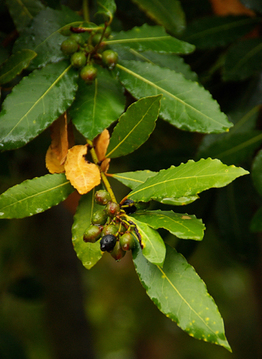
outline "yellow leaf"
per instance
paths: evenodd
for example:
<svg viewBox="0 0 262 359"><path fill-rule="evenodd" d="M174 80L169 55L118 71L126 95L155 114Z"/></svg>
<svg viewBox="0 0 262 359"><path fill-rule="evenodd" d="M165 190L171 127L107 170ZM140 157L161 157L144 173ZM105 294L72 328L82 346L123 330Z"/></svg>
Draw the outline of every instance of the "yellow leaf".
<svg viewBox="0 0 262 359"><path fill-rule="evenodd" d="M56 154L58 160L59 160L60 164L64 164L67 155L68 147L69 149L68 140L68 131L67 120L67 116L66 112L63 114L56 120L53 123L50 127L51 131L51 140L52 138L51 147L52 151Z"/></svg>
<svg viewBox="0 0 262 359"><path fill-rule="evenodd" d="M80 194L84 194L90 191L91 189L100 184L101 180L100 171L98 166L93 163L86 161L86 156L88 148L87 145L77 145L68 150L67 158L64 165L65 171L66 176L72 185Z"/></svg>
<svg viewBox="0 0 262 359"><path fill-rule="evenodd" d="M109 167L109 162L112 160L109 158L105 158L101 165L101 171L106 173L108 171Z"/></svg>
<svg viewBox="0 0 262 359"><path fill-rule="evenodd" d="M95 138L93 142L95 147L95 151L97 155L99 161L101 161L101 171L103 172L107 172L109 165L110 159L105 157L110 140L110 135L108 130L106 128L100 135Z"/></svg>
<svg viewBox="0 0 262 359"><path fill-rule="evenodd" d="M51 174L56 173L62 173L66 170L64 170L64 165L61 165L56 155L52 149L50 145L47 151L45 159L46 163L46 167Z"/></svg>

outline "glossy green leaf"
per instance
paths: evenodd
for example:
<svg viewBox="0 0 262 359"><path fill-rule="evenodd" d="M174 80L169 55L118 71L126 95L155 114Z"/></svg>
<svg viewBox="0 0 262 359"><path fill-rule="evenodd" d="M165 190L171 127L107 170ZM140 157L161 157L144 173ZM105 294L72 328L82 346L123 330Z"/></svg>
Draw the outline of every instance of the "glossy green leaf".
<svg viewBox="0 0 262 359"><path fill-rule="evenodd" d="M9 10L11 16L18 31L19 32L23 31L27 25L28 26L31 23L33 19L40 11L44 9L44 5L38 0L6 0L6 4Z"/></svg>
<svg viewBox="0 0 262 359"><path fill-rule="evenodd" d="M151 263L158 265L162 267L165 259L166 249L165 245L161 237L157 231L153 229L145 223L140 221L135 218L126 216L128 220L135 224L136 228L136 233L139 232L139 239L143 247L142 250L143 256Z"/></svg>
<svg viewBox="0 0 262 359"><path fill-rule="evenodd" d="M25 50L19 51L16 53L10 56L6 62L4 62L0 69L0 84L4 84L10 81L23 71L22 70L28 67L31 60L35 58L37 55L34 51L26 49Z"/></svg>
<svg viewBox="0 0 262 359"><path fill-rule="evenodd" d="M90 269L96 264L103 254L100 249L100 241L93 243L87 243L83 241L83 236L84 232L91 223L91 219L94 211L95 202L94 204L94 189L81 197L77 210L74 217L74 222L72 228L72 240L74 248L78 257L82 263L85 268Z"/></svg>
<svg viewBox="0 0 262 359"><path fill-rule="evenodd" d="M29 180L26 180L20 184L13 186L0 195L0 218L22 218L34 215L35 214L40 213L58 204L67 198L69 194L73 192L74 189L66 178L64 174L47 174L47 175Z"/></svg>
<svg viewBox="0 0 262 359"><path fill-rule="evenodd" d="M233 164L238 165L246 159L253 155L254 151L261 145L262 141L262 135L260 131L250 130L251 131L239 132L230 132L226 134L217 135L216 140L209 142L207 138L200 146L197 158L207 157L218 158L224 163L229 165Z"/></svg>
<svg viewBox="0 0 262 359"><path fill-rule="evenodd" d="M131 0L135 3L152 19L157 23L165 27L170 33L175 34L180 34L184 30L185 26L185 15L183 11L179 0L161 0L161 2L158 0Z"/></svg>
<svg viewBox="0 0 262 359"><path fill-rule="evenodd" d="M185 79L182 75L171 70L162 68L156 65L149 63L144 63L136 61L123 61L117 65L120 81L134 97L138 99L146 96L150 96L158 94L164 94L161 103L160 116L164 119L180 129L208 133L217 133L226 131L232 124L228 121L226 115L220 111L218 103L212 99L210 93L196 83Z"/></svg>
<svg viewBox="0 0 262 359"><path fill-rule="evenodd" d="M260 150L257 154L253 162L252 167L251 175L252 177L253 183L256 189L261 196L262 196L262 150Z"/></svg>
<svg viewBox="0 0 262 359"><path fill-rule="evenodd" d="M98 75L92 84L86 84L81 78L79 81L79 88L76 94L76 98L70 110L70 114L73 122L77 129L85 137L92 140L95 137L111 124L119 118L125 107L125 96L124 96L121 84L114 78L111 72L100 67L98 70Z"/></svg>
<svg viewBox="0 0 262 359"><path fill-rule="evenodd" d="M111 21L113 17L116 10L116 5L114 0L97 0L98 10L99 11L95 14L100 14L106 17Z"/></svg>
<svg viewBox="0 0 262 359"><path fill-rule="evenodd" d="M258 12L262 13L262 4L260 0L240 0L246 7Z"/></svg>
<svg viewBox="0 0 262 359"><path fill-rule="evenodd" d="M229 44L251 31L254 27L260 21L256 18L244 16L210 16L195 21L188 25L186 30L183 35L183 40L193 44L199 49L207 49L216 47L220 46L224 46Z"/></svg>
<svg viewBox="0 0 262 359"><path fill-rule="evenodd" d="M172 234L179 238L186 239L198 240L199 241L203 239L205 227L201 219L197 219L194 215L191 215L179 213L175 213L172 211L165 211L157 210L151 211L145 210L136 212L131 216L155 229L163 228L167 230Z"/></svg>
<svg viewBox="0 0 262 359"><path fill-rule="evenodd" d="M125 113L121 115L118 123L114 129L113 134L112 134L107 152L106 157L113 158L124 156L134 151L142 145L149 137L155 127L155 123L158 117L160 106L161 95L156 95L158 96L145 97L130 105Z"/></svg>
<svg viewBox="0 0 262 359"><path fill-rule="evenodd" d="M137 51L143 51L150 50L155 52L164 53L170 53L187 54L195 50L195 46L188 43L175 38L171 36L166 33L163 27L159 26L152 26L145 24L140 27L135 27L131 30L118 32L109 40L105 41L106 44L110 46L113 45L117 47L118 45L133 49Z"/></svg>
<svg viewBox="0 0 262 359"><path fill-rule="evenodd" d="M147 202L150 200L162 201L166 198L177 199L175 198L196 196L203 191L213 187L217 188L225 186L238 177L249 173L247 170L233 166L227 166L218 160L209 158L207 159L202 159L197 162L190 160L186 163L183 163L177 167L172 166L166 170L162 170L155 176L148 179L142 184L137 187L133 191L128 194L128 198L137 201Z"/></svg>
<svg viewBox="0 0 262 359"><path fill-rule="evenodd" d="M231 47L228 51L226 55L224 67L223 72L223 79L226 81L237 81L244 80L252 75L256 72L261 71L262 67L262 40L259 38L254 38L241 41Z"/></svg>
<svg viewBox="0 0 262 359"><path fill-rule="evenodd" d="M56 10L49 8L47 8L39 13L34 19L30 28L25 29L14 45L13 52L23 49L30 49L36 52L37 56L31 63L29 68L32 69L43 66L50 62L55 62L59 61L65 57L60 48L61 43L67 38L59 33L62 27L70 23L75 22L75 27L84 21L78 15L67 7L62 6L61 10Z"/></svg>
<svg viewBox="0 0 262 359"><path fill-rule="evenodd" d="M149 178L154 176L158 173L147 170L143 170L145 171L128 172L122 173L110 174L110 176L116 179L128 187L132 189L134 189L138 186L143 183Z"/></svg>
<svg viewBox="0 0 262 359"><path fill-rule="evenodd" d="M173 54L164 54L156 53L152 51L146 51L141 54L131 49L130 48L130 52L135 55L139 56L139 59L137 56L136 60L140 59L144 61L150 62L159 66L167 68L181 74L187 79L193 81L197 81L198 77L196 73L195 72L191 70L190 66L185 62L183 58L177 55Z"/></svg>
<svg viewBox="0 0 262 359"><path fill-rule="evenodd" d="M0 115L0 125L1 129L0 136L0 150L8 150L17 148L22 146L34 138L48 126L66 110L73 102L77 86L78 72L74 69L65 61L54 64L51 64L40 70L35 70L28 76L23 78L19 84L13 88L12 92L4 101Z"/></svg>
<svg viewBox="0 0 262 359"><path fill-rule="evenodd" d="M166 257L163 268L152 264L143 256L138 246L133 253L134 264L140 280L148 295L156 305L167 317L176 322L178 326L192 337L222 346L231 352L231 349L225 337L223 320L213 299L208 293L205 284L195 271L193 267L188 264L184 257L171 247L167 246Z"/></svg>

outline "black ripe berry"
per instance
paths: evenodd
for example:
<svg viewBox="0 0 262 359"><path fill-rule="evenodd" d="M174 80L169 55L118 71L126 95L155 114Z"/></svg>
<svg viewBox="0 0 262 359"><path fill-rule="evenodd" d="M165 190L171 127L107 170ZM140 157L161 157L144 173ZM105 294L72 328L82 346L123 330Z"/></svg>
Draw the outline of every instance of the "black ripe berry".
<svg viewBox="0 0 262 359"><path fill-rule="evenodd" d="M128 199L124 201L121 206L121 209L125 209L123 210L127 213L125 214L130 214L134 213L137 209L135 205L134 206L134 201L130 199Z"/></svg>
<svg viewBox="0 0 262 359"><path fill-rule="evenodd" d="M100 242L100 247L101 251L106 251L111 252L115 246L116 242L116 237L113 235L106 235L104 236L103 236Z"/></svg>

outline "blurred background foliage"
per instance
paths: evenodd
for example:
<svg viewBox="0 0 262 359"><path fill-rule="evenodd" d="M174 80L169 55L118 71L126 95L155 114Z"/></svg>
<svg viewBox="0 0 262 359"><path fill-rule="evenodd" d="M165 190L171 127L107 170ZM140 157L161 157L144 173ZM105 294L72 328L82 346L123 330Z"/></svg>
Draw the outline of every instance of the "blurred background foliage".
<svg viewBox="0 0 262 359"><path fill-rule="evenodd" d="M185 27L178 36L196 45L196 50L192 55L183 57L198 77L198 81L211 92L223 110L236 125L229 133L218 135L204 135L180 131L160 119L152 136L139 150L123 158L115 159L110 166L110 173L144 169L157 170L202 157L220 158L224 163L239 165L250 171L252 175L241 178L225 188L203 193L200 199L182 210L202 218L207 228L204 239L201 243L179 240L162 230L161 235L183 253L207 285L209 293L213 296L224 319L227 338L233 350L233 355L220 347L192 339L161 313L146 295L134 271L131 258L128 254L121 262L117 263L106 253L101 261L90 271L85 270L73 251L70 232L78 196L74 194L62 204L41 214L21 220L0 220L0 359L75 359L88 358L111 359L206 359L241 359L262 357L262 281L261 234L262 220L259 209L261 205L261 181L260 150L262 141L261 128L262 51L260 47L262 6L259 0L226 1L220 0L180 0ZM48 129L27 145L18 150L2 153L0 167L0 192L26 179L46 174L44 160L50 137ZM155 24L134 2L117 0L117 15L113 23L113 30L128 29L146 23ZM0 3L0 38L2 45L0 53L0 62L4 61L9 55L13 42L18 35L5 3ZM227 16L244 16L244 29L213 33L209 28L215 25L214 16L224 16L218 18L218 27L233 20ZM112 185L119 200L127 193L127 189L112 180ZM75 10L81 9L81 1L62 1ZM60 1L45 1L48 6L59 7ZM1 91L2 100L11 89L5 86ZM91 14L94 2L90 3ZM239 59L247 60L238 64Z"/></svg>

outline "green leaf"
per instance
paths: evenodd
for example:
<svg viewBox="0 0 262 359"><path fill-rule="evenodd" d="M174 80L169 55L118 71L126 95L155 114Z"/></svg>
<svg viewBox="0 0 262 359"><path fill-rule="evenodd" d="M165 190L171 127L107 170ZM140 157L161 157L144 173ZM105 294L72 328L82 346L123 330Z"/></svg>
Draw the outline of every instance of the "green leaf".
<svg viewBox="0 0 262 359"><path fill-rule="evenodd" d="M70 114L73 122L79 132L83 134L83 136L91 140L99 134L113 122L116 121L124 110L125 106L125 96L124 96L121 84L114 78L111 72L100 67L98 69L98 75L92 84L86 84L81 78L79 81L79 88L76 94L76 98L70 110Z"/></svg>
<svg viewBox="0 0 262 359"><path fill-rule="evenodd" d="M18 31L19 32L23 31L32 21L35 16L42 10L44 9L44 5L40 1L36 0L6 0L6 4L9 10L11 16Z"/></svg>
<svg viewBox="0 0 262 359"><path fill-rule="evenodd" d="M180 34L184 30L185 26L185 15L183 11L179 0L161 0L161 2L158 0L131 0L135 3L146 13L148 17L152 19L157 23L165 27L170 33L175 34Z"/></svg>
<svg viewBox="0 0 262 359"><path fill-rule="evenodd" d="M100 241L93 243L85 243L83 240L83 234L87 227L91 224L91 220L95 205L94 200L94 189L81 197L77 210L74 217L74 222L72 228L72 240L74 248L78 257L82 263L85 268L90 269L96 264L103 254L100 249Z"/></svg>
<svg viewBox="0 0 262 359"><path fill-rule="evenodd" d="M200 146L197 158L206 157L217 158L221 160L228 165L233 164L238 165L242 163L246 158L251 157L256 149L261 145L262 141L262 136L261 131L250 130L243 132L230 132L226 134L217 135L216 139L208 141L208 137Z"/></svg>
<svg viewBox="0 0 262 359"><path fill-rule="evenodd" d="M70 23L74 22L75 26L80 24L84 21L78 15L67 7L62 6L62 10L56 10L47 8L39 13L34 19L30 28L27 28L21 35L15 43L13 50L13 52L23 49L30 49L36 52L37 56L31 63L29 69L45 66L48 62L57 62L66 57L65 56L60 49L60 45L66 38L60 34L61 28Z"/></svg>
<svg viewBox="0 0 262 359"><path fill-rule="evenodd" d="M141 222L135 218L126 216L130 224L130 221L135 224L136 228L136 233L139 232L139 238L141 242L142 246L142 252L145 258L151 263L158 265L162 267L165 259L166 249L165 245L161 237L157 231L153 229L145 223Z"/></svg>
<svg viewBox="0 0 262 359"><path fill-rule="evenodd" d="M134 61L122 61L117 67L119 74L120 81L133 96L138 99L147 96L152 96L158 94L164 94L161 103L160 116L164 119L180 129L208 133L212 132L217 133L226 131L232 125L227 119L224 113L220 111L218 103L212 99L210 93L196 83L185 79L182 75L168 69L165 69L153 64Z"/></svg>
<svg viewBox="0 0 262 359"><path fill-rule="evenodd" d="M241 41L231 47L228 51L226 55L224 67L223 72L223 80L228 81L239 81L244 80L252 75L256 72L261 71L262 67L261 63L262 61L262 40L258 38L254 38Z"/></svg>
<svg viewBox="0 0 262 359"><path fill-rule="evenodd" d="M47 175L29 180L23 182L10 188L0 195L0 218L22 218L34 215L35 214L40 213L58 204L67 198L69 194L73 192L74 189L66 178L64 174L47 174Z"/></svg>
<svg viewBox="0 0 262 359"><path fill-rule="evenodd" d="M121 115L118 123L114 129L113 134L112 134L107 152L106 157L113 158L124 156L134 151L142 145L149 137L155 127L155 123L158 117L160 106L161 95L156 95L158 96L145 97L130 105L125 113Z"/></svg>
<svg viewBox="0 0 262 359"><path fill-rule="evenodd" d="M97 0L98 10L96 14L95 15L101 14L102 15L105 17L108 17L108 19L111 23L113 17L116 10L116 5L114 0Z"/></svg>
<svg viewBox="0 0 262 359"><path fill-rule="evenodd" d="M183 35L183 40L193 44L199 49L207 49L227 45L233 42L247 33L253 29L255 25L259 22L259 19L253 17L241 16L210 16L195 21L187 26L187 28Z"/></svg>
<svg viewBox="0 0 262 359"><path fill-rule="evenodd" d="M122 31L114 35L112 39L104 41L108 46L114 45L117 49L117 45L119 45L127 48L131 48L137 51L142 51L151 50L155 52L164 53L172 53L187 54L194 51L195 47L190 44L175 38L171 36L166 33L163 27L159 26L152 26L145 24L140 27L135 27L128 31Z"/></svg>
<svg viewBox="0 0 262 359"><path fill-rule="evenodd" d="M188 264L184 257L171 247L167 246L166 257L163 268L152 264L145 259L137 245L137 249L133 253L134 264L140 280L148 295L153 301L159 309L162 312L169 318L177 323L179 327L193 337L202 340L222 346L231 352L231 349L226 339L224 331L224 324L213 298L209 295L205 284L195 271L193 267Z"/></svg>
<svg viewBox="0 0 262 359"><path fill-rule="evenodd" d="M172 234L179 238L186 239L198 240L199 241L203 239L205 227L201 219L197 219L194 215L183 214L179 213L175 213L172 211L163 211L159 210L151 211L145 210L136 212L131 216L155 229L163 228L167 230Z"/></svg>
<svg viewBox="0 0 262 359"><path fill-rule="evenodd" d="M161 67L169 68L170 70L174 70L175 72L180 73L187 79L193 81L197 81L198 77L196 73L191 70L190 66L186 63L185 62L183 58L177 55L173 54L163 54L157 53L150 51L146 51L141 54L137 52L134 50L130 49L130 51L133 55L140 56L135 59L137 60L141 59L142 61L146 61L157 65Z"/></svg>
<svg viewBox="0 0 262 359"><path fill-rule="evenodd" d="M148 179L142 184L137 187L133 191L129 193L127 197L135 201L140 201L147 202L150 200L163 201L164 198L170 198L174 199L182 197L187 197L196 196L203 191L213 187L217 188L225 186L238 177L249 173L243 169L232 166L227 166L218 160L209 158L207 159L202 159L197 162L190 160L186 163L183 163L177 167L172 166L166 170L162 170L155 176Z"/></svg>
<svg viewBox="0 0 262 359"><path fill-rule="evenodd" d="M0 84L4 84L9 82L19 74L23 71L22 70L28 67L32 59L34 59L37 55L34 51L26 49L25 50L19 51L16 53L10 56L6 62L4 62L0 69Z"/></svg>
<svg viewBox="0 0 262 359"><path fill-rule="evenodd" d="M66 110L73 102L77 86L76 82L78 77L77 71L69 66L67 60L56 64L51 64L40 70L36 70L28 76L23 78L19 84L13 88L12 92L4 101L0 115L0 125L1 129L0 138L0 150L7 150L14 149L22 146L34 138L48 126Z"/></svg>
<svg viewBox="0 0 262 359"><path fill-rule="evenodd" d="M246 7L258 12L262 13L262 4L260 0L240 0Z"/></svg>
<svg viewBox="0 0 262 359"><path fill-rule="evenodd" d="M262 150L260 150L257 154L254 160L252 165L252 169L251 174L254 186L261 197L262 195Z"/></svg>
<svg viewBox="0 0 262 359"><path fill-rule="evenodd" d="M158 173L147 170L145 170L143 171L129 172L113 174L110 174L110 176L116 179L128 187L132 189L134 189L138 186L143 183L149 178L154 176Z"/></svg>

